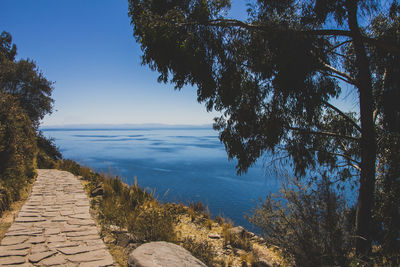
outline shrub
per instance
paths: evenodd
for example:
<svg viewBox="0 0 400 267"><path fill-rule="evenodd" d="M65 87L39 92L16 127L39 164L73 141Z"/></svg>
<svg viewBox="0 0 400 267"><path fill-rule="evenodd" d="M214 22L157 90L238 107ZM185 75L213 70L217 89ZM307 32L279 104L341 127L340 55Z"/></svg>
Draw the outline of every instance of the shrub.
<svg viewBox="0 0 400 267"><path fill-rule="evenodd" d="M250 241L248 237L244 231L240 234L236 234L231 232L230 230L233 226L230 224L225 224L224 226L223 224L223 229L222 233L224 240L224 245L230 245L235 248L242 249L246 251L250 251L252 248Z"/></svg>
<svg viewBox="0 0 400 267"><path fill-rule="evenodd" d="M219 216L214 217L214 221L220 225L223 225L225 222L225 220L222 216L218 215Z"/></svg>
<svg viewBox="0 0 400 267"><path fill-rule="evenodd" d="M28 117L18 105L18 103L15 98L7 94L0 93L0 186L6 189L10 194L11 200L14 201L18 200L20 196L20 190L26 185L27 181L34 177L35 173L37 148L35 131L31 127L31 123Z"/></svg>
<svg viewBox="0 0 400 267"><path fill-rule="evenodd" d="M67 159L63 160L60 160L58 163L58 169L63 170L70 172L76 176L81 175L81 166L77 163L74 161Z"/></svg>
<svg viewBox="0 0 400 267"><path fill-rule="evenodd" d="M128 226L128 230L135 238L138 241L144 242L145 241L160 241L175 242L177 238L174 229L175 219L172 213L162 205L153 200L147 202L135 212L132 213L129 222Z"/></svg>
<svg viewBox="0 0 400 267"><path fill-rule="evenodd" d="M381 145L378 151L379 154L377 168L377 176L375 188L375 193L376 199L374 207L372 211L374 226L373 232L374 234L374 242L380 249L375 249L373 255L376 265L396 266L400 266L400 177L400 133L386 131L379 134L383 137L380 140Z"/></svg>
<svg viewBox="0 0 400 267"><path fill-rule="evenodd" d="M214 251L212 247L207 241L197 242L193 238L189 237L187 237L182 241L181 246L189 251L195 257L204 263L208 266L214 266L216 262L215 263L214 257L216 256Z"/></svg>
<svg viewBox="0 0 400 267"><path fill-rule="evenodd" d="M273 196L268 196L266 200L252 212L252 216L248 219L263 230L267 244L279 247L282 251L288 262L295 262L296 266L348 266L350 260L349 257L353 247L353 230L352 226L354 222L348 220L348 215L350 211L345 205L345 201L332 189L332 185L325 176L315 189L305 187L300 183L294 180L288 179L287 184L282 187L280 194Z"/></svg>
<svg viewBox="0 0 400 267"><path fill-rule="evenodd" d="M38 168L42 168L47 169L56 168L58 160L62 159L62 155L59 150L56 146L54 142L54 139L50 138L46 138L42 133L43 132L39 132L37 136L37 144L38 148L37 163Z"/></svg>
<svg viewBox="0 0 400 267"><path fill-rule="evenodd" d="M188 207L192 209L196 212L198 213L202 213L205 211L205 207L204 204L200 201L196 202L190 202L188 203Z"/></svg>

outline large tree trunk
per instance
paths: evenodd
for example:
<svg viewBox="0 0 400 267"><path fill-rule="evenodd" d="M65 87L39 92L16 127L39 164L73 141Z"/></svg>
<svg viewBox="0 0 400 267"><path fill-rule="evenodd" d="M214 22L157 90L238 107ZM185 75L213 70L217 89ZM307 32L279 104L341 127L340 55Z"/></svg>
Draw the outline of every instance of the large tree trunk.
<svg viewBox="0 0 400 267"><path fill-rule="evenodd" d="M348 24L353 36L353 42L356 58L356 64L358 73L357 78L357 84L359 95L361 126L361 138L360 142L361 154L361 167L359 191L356 219L356 235L357 233L356 246L357 254L363 256L368 255L371 251L371 212L374 200L375 174L376 152L376 136L373 118L374 101L372 91L371 73L369 67L369 62L366 53L365 48L358 25L357 18L357 0L347 0L348 18Z"/></svg>

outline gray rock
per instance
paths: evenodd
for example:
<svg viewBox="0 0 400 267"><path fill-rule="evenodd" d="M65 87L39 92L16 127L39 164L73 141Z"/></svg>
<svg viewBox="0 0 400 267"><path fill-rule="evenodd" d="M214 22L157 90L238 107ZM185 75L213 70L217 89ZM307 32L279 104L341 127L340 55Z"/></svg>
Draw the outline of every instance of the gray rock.
<svg viewBox="0 0 400 267"><path fill-rule="evenodd" d="M206 267L206 265L199 260L193 256L186 250L178 245L162 241L158 242L152 242L141 245L130 253L128 261L128 266L135 267L192 267Z"/></svg>
<svg viewBox="0 0 400 267"><path fill-rule="evenodd" d="M222 237L218 234L209 234L209 236L208 237L212 239L219 239Z"/></svg>
<svg viewBox="0 0 400 267"><path fill-rule="evenodd" d="M127 247L128 245L132 240L131 236L127 233L117 233L116 235L115 233L116 239L116 244L119 246L123 247Z"/></svg>
<svg viewBox="0 0 400 267"><path fill-rule="evenodd" d="M234 235L242 235L244 232L245 231L243 227L239 226L235 227L228 229L229 232Z"/></svg>

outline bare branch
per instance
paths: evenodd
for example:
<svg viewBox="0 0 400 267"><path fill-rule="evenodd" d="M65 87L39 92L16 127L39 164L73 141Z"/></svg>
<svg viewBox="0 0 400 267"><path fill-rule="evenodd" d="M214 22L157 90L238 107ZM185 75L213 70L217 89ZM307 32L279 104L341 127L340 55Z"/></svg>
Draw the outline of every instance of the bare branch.
<svg viewBox="0 0 400 267"><path fill-rule="evenodd" d="M341 80L347 83L352 84L352 82L348 80L343 78L343 77L336 75L324 72L323 73L334 78L340 79Z"/></svg>
<svg viewBox="0 0 400 267"><path fill-rule="evenodd" d="M330 50L331 51L332 51L347 43L351 43L352 41L353 40L348 40L346 41L345 41L337 45L332 47Z"/></svg>
<svg viewBox="0 0 400 267"><path fill-rule="evenodd" d="M321 61L321 62L326 69L333 72L334 73L340 76L345 78L345 80L347 80L349 84L356 85L356 80L348 74L344 72L340 71L326 63Z"/></svg>
<svg viewBox="0 0 400 267"><path fill-rule="evenodd" d="M347 161L347 165L348 165L358 170L359 171L361 171L360 162L357 161L352 158L351 157L351 156L345 154L333 152L326 151L322 151L317 149L312 149L317 152L322 152L327 153L334 156L338 156L341 157Z"/></svg>

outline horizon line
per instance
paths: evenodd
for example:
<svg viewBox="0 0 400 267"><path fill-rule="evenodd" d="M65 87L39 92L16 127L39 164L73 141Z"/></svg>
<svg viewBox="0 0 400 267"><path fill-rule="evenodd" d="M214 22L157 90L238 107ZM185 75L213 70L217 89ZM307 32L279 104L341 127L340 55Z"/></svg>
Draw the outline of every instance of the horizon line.
<svg viewBox="0 0 400 267"><path fill-rule="evenodd" d="M84 123L80 124L64 124L44 125L40 125L39 127L40 129L65 128L96 128L100 127L107 128L122 128L135 127L133 128L142 127L163 127L167 128L176 127L187 127L206 128L206 127L211 129L213 124L178 124L156 123L122 123L118 124L106 123Z"/></svg>

